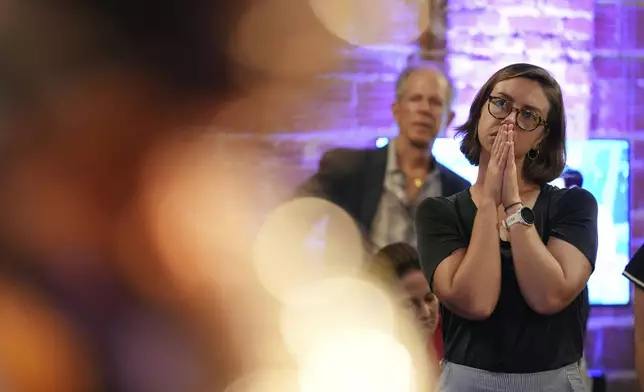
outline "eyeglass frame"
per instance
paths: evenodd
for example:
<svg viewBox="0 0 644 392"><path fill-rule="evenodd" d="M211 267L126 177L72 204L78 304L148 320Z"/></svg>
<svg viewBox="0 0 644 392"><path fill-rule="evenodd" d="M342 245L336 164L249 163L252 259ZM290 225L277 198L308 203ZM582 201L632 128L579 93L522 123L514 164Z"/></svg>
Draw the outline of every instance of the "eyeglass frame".
<svg viewBox="0 0 644 392"><path fill-rule="evenodd" d="M540 115L531 110L527 109L518 108L512 107L509 113L503 117L498 117L492 113L490 106L492 102L492 100L497 99L504 100L509 102L510 101L506 98L490 95L488 95L487 99L487 103L488 111L490 115L497 119L502 120L510 116L513 112L517 112L517 118L516 125L522 130L526 132L532 132L537 129L540 125L544 125L544 130L547 131L548 127L547 121L543 119ZM535 115L539 119L537 123L533 129L528 130L519 125L518 116L522 111L526 111L531 113Z"/></svg>

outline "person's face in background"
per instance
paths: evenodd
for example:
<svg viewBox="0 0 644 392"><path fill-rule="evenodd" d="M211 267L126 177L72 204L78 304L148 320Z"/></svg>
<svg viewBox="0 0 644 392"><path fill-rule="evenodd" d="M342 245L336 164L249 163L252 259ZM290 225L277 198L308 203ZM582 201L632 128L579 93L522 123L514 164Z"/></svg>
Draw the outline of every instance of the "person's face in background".
<svg viewBox="0 0 644 392"><path fill-rule="evenodd" d="M439 314L438 311L438 299L431 291L422 271L414 270L407 273L400 278L400 287L404 297L404 305L414 313L420 325L429 335L433 334L437 327Z"/></svg>
<svg viewBox="0 0 644 392"><path fill-rule="evenodd" d="M448 125L454 115L449 109L448 95L449 87L446 79L438 70L428 69L419 69L410 73L406 81L402 83L397 100L393 105L393 114L400 131L399 137L415 147L429 150L442 127ZM444 117L447 112L447 118Z"/></svg>

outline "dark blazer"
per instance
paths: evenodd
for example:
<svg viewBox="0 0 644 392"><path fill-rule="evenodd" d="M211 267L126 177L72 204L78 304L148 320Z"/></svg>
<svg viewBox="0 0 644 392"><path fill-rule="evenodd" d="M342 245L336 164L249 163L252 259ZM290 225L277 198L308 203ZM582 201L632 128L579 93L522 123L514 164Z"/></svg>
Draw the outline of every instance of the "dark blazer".
<svg viewBox="0 0 644 392"><path fill-rule="evenodd" d="M318 172L299 187L296 195L300 197L311 196L323 198L341 207L353 217L365 234L371 234L372 225L383 191L387 163L388 147L377 149L349 149L343 148L328 150L320 160ZM436 161L439 170L442 187L442 196L448 196L457 193L470 187L470 183Z"/></svg>

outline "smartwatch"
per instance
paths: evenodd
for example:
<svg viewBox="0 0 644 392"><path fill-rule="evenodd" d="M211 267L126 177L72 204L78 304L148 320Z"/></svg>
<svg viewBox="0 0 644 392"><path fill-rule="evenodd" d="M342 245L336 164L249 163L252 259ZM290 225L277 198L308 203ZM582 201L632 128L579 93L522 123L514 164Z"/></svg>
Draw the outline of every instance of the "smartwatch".
<svg viewBox="0 0 644 392"><path fill-rule="evenodd" d="M533 225L535 221L535 216L533 210L528 207L524 206L516 212L506 218L504 222L506 229L508 229L513 225L519 223L528 226Z"/></svg>

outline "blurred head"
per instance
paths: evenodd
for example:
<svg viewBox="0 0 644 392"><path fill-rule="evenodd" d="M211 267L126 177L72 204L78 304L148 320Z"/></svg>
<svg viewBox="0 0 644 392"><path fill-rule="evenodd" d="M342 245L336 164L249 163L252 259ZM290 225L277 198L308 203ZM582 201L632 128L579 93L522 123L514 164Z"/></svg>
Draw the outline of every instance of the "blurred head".
<svg viewBox="0 0 644 392"><path fill-rule="evenodd" d="M438 133L452 121L454 114L450 108L453 96L453 88L449 80L436 64L431 62L411 59L410 63L400 74L396 83L396 99L392 106L393 115L399 128L399 137L405 140L411 145L420 149L430 149Z"/></svg>
<svg viewBox="0 0 644 392"><path fill-rule="evenodd" d="M559 177L565 165L565 114L561 90L557 81L544 69L530 64L519 63L508 66L496 72L483 86L477 94L471 106L468 120L456 130L462 137L461 150L473 165L478 165L482 156L488 156L499 127L503 124L513 124L515 132L515 156L523 166L523 175L530 182L541 185Z"/></svg>
<svg viewBox="0 0 644 392"><path fill-rule="evenodd" d="M374 262L381 271L389 272L395 279L394 284L404 306L412 311L422 328L429 334L433 334L437 326L438 320L438 300L431 291L420 266L418 253L411 245L402 242L389 245L379 250L374 257Z"/></svg>
<svg viewBox="0 0 644 392"><path fill-rule="evenodd" d="M162 1L95 0L61 1L3 0L0 16L0 129L0 201L3 205L3 225L20 224L33 235L58 233L73 230L76 237L91 233L85 221L104 218L113 219L116 213L136 192L140 161L150 147L173 132L186 132L194 122L213 115L199 109L208 107L210 111L237 91L233 75L234 65L228 53L229 40L237 18L247 1L177 0ZM43 217L58 210L60 217ZM44 224L58 227L43 229ZM10 227L12 235L20 231Z"/></svg>
<svg viewBox="0 0 644 392"><path fill-rule="evenodd" d="M226 51L233 24L243 2L199 0L154 2L150 1L34 1L9 0L3 2L0 20L0 122L5 132L5 145L52 152L69 159L82 157L86 160L96 162L101 157L139 148L169 128L161 125L177 125L169 120L197 101L225 99L233 90L232 63Z"/></svg>
<svg viewBox="0 0 644 392"><path fill-rule="evenodd" d="M582 173L578 171L573 169L567 168L562 175L566 188L579 187L583 187L583 178Z"/></svg>

